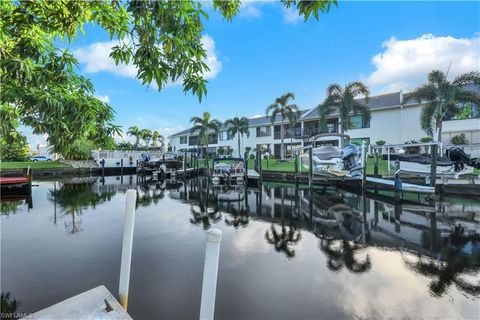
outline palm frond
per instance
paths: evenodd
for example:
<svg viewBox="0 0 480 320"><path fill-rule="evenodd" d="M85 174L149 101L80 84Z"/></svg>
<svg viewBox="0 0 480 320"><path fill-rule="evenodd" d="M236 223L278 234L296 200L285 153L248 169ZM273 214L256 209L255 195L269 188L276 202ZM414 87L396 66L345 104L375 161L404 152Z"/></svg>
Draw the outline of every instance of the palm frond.
<svg viewBox="0 0 480 320"><path fill-rule="evenodd" d="M453 84L459 86L463 86L469 84L473 84L480 85L480 72L474 71L472 71L467 73L457 76L452 83Z"/></svg>
<svg viewBox="0 0 480 320"><path fill-rule="evenodd" d="M345 91L350 92L350 93L353 98L360 95L365 96L365 99L367 103L368 103L370 92L369 88L363 83L359 81L355 81L348 84L347 85Z"/></svg>
<svg viewBox="0 0 480 320"><path fill-rule="evenodd" d="M420 120L422 129L430 136L434 135L433 134L433 123L435 119L436 107L437 107L436 103L432 102L430 102L422 108L421 113Z"/></svg>
<svg viewBox="0 0 480 320"><path fill-rule="evenodd" d="M202 118L198 117L193 117L190 119L190 123L195 124L200 123L204 120Z"/></svg>
<svg viewBox="0 0 480 320"><path fill-rule="evenodd" d="M405 95L405 100L411 99L415 99L419 104L422 100L425 100L430 101L435 99L436 97L436 91L435 87L431 84L427 84L422 86L421 86L416 89L413 91Z"/></svg>
<svg viewBox="0 0 480 320"><path fill-rule="evenodd" d="M274 103L270 105L266 108L265 112L268 117L271 111L272 112L274 110L279 108L279 105L276 103Z"/></svg>
<svg viewBox="0 0 480 320"><path fill-rule="evenodd" d="M429 83L437 86L437 87L441 85L446 81L446 77L444 73L442 71L438 70L434 70L429 73L427 78L428 78Z"/></svg>
<svg viewBox="0 0 480 320"><path fill-rule="evenodd" d="M354 114L362 114L368 122L371 118L371 112L367 105L355 101L352 107Z"/></svg>
<svg viewBox="0 0 480 320"><path fill-rule="evenodd" d="M343 91L342 87L338 84L334 83L335 84L330 84L327 88L326 95L327 93L327 97L330 96L334 95L337 96L341 96L343 95Z"/></svg>
<svg viewBox="0 0 480 320"><path fill-rule="evenodd" d="M463 90L459 90L455 95L455 100L458 102L463 103L470 102L475 104L478 106L480 106L480 95L474 92Z"/></svg>

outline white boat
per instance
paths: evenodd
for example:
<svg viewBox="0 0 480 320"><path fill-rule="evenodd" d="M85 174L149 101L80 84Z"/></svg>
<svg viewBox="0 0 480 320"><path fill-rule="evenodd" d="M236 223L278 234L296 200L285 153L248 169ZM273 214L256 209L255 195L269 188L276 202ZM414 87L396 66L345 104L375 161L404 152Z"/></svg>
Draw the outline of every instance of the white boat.
<svg viewBox="0 0 480 320"><path fill-rule="evenodd" d="M447 151L447 157L438 157L437 160L436 171L437 175L442 176L457 178L461 175L472 174L475 168L479 166L474 159L472 159L459 148L452 148ZM401 172L414 173L414 174L427 175L431 173L431 164L432 162L431 155L427 154L384 154L383 157L384 160L390 161L390 166L395 166L395 162L398 161L400 168L399 168Z"/></svg>
<svg viewBox="0 0 480 320"><path fill-rule="evenodd" d="M330 145L323 146L312 149L313 174L340 176L349 177L357 177L362 175L362 169L360 151L358 147L350 144L343 149ZM300 158L303 166L307 169L310 167L309 154L305 152Z"/></svg>
<svg viewBox="0 0 480 320"><path fill-rule="evenodd" d="M242 183L245 181L246 173L244 164L244 160L241 158L218 158L214 159L214 163L212 177L212 182L216 184L223 182L231 182Z"/></svg>

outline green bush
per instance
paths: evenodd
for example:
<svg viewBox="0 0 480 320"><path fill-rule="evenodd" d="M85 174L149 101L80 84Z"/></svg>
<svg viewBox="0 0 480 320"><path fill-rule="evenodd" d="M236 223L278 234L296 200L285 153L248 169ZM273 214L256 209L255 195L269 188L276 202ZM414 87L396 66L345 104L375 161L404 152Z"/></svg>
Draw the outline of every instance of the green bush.
<svg viewBox="0 0 480 320"><path fill-rule="evenodd" d="M27 161L29 158L29 150L28 146L24 143L20 141L8 144L2 141L0 144L0 159L3 161Z"/></svg>
<svg viewBox="0 0 480 320"><path fill-rule="evenodd" d="M379 140L375 142L376 145L381 146L385 145L386 143L387 142L383 140Z"/></svg>
<svg viewBox="0 0 480 320"><path fill-rule="evenodd" d="M255 155L254 154L250 154L249 158L251 159L255 159Z"/></svg>
<svg viewBox="0 0 480 320"><path fill-rule="evenodd" d="M456 135L451 138L451 143L455 145L458 145L469 144L469 142L465 135L465 134L461 133L463 134Z"/></svg>
<svg viewBox="0 0 480 320"><path fill-rule="evenodd" d="M420 142L425 143L433 141L433 138L429 136L425 137L424 137L420 139Z"/></svg>

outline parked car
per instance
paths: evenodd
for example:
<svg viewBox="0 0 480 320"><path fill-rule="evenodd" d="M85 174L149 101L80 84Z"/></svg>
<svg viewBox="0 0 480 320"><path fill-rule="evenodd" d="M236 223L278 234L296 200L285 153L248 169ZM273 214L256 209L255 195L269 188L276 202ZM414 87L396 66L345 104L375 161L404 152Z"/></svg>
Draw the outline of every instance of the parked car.
<svg viewBox="0 0 480 320"><path fill-rule="evenodd" d="M35 162L38 161L52 161L52 159L46 156L34 156L30 157L30 160Z"/></svg>

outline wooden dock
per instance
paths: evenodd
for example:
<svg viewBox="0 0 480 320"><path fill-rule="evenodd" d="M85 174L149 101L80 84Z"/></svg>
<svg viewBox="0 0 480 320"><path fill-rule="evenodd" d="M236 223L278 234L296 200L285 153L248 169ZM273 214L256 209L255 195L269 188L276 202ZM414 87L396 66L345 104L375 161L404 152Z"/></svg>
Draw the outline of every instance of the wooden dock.
<svg viewBox="0 0 480 320"><path fill-rule="evenodd" d="M133 320L130 316L108 290L105 286L102 285L82 293L63 301L39 311L29 316L32 319L88 319L105 319L128 320Z"/></svg>
<svg viewBox="0 0 480 320"><path fill-rule="evenodd" d="M401 182L401 191L418 193L429 194L435 194L435 187L426 186L414 184L407 183ZM379 178L370 177L366 177L367 187L381 186L390 189L394 189L395 184L395 180L390 180Z"/></svg>
<svg viewBox="0 0 480 320"><path fill-rule="evenodd" d="M247 174L247 178L250 180L258 180L260 179L260 175L257 171L252 169L248 169Z"/></svg>

